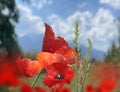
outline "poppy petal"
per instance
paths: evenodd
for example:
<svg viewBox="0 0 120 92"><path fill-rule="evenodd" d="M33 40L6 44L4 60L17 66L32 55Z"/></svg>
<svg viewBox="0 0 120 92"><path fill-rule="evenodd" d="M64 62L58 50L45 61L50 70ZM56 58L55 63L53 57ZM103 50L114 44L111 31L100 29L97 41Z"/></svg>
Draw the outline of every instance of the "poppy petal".
<svg viewBox="0 0 120 92"><path fill-rule="evenodd" d="M78 59L78 55L74 49L68 45L68 43L63 39L65 38L59 37L55 37L54 33L52 29L49 25L45 23L45 29L46 27L45 34L43 42L42 51L45 52L55 53L63 55L65 58L70 59L73 57L73 53Z"/></svg>
<svg viewBox="0 0 120 92"><path fill-rule="evenodd" d="M86 88L86 92L96 92L96 88L95 88L91 85L87 85Z"/></svg>
<svg viewBox="0 0 120 92"><path fill-rule="evenodd" d="M18 72L16 67L11 63L4 63L3 65L3 62L0 66L0 86L3 85L16 86L20 85L19 84L19 80L18 77L19 77L17 73Z"/></svg>
<svg viewBox="0 0 120 92"><path fill-rule="evenodd" d="M22 92L33 92L33 91L32 87L27 84L22 84L21 91Z"/></svg>
<svg viewBox="0 0 120 92"><path fill-rule="evenodd" d="M108 90L108 92L112 91L116 86L116 84L114 80L107 80L103 81L100 85L100 89L104 91L105 92L104 90Z"/></svg>
<svg viewBox="0 0 120 92"><path fill-rule="evenodd" d="M47 91L39 86L38 86L34 88L35 92L47 92Z"/></svg>
<svg viewBox="0 0 120 92"><path fill-rule="evenodd" d="M40 63L37 61L28 59L28 58L21 59L19 56L16 60L16 61L18 68L23 75L27 77L31 77L40 72L42 68L42 63Z"/></svg>
<svg viewBox="0 0 120 92"><path fill-rule="evenodd" d="M46 68L50 66L52 64L56 62L66 62L66 60L62 55L58 54L54 54L46 52L41 52L37 54L37 58L40 63L42 63L44 68Z"/></svg>
<svg viewBox="0 0 120 92"><path fill-rule="evenodd" d="M55 90L55 88L53 88L49 91L51 92L70 92L72 91L68 88L57 88L56 91Z"/></svg>
<svg viewBox="0 0 120 92"><path fill-rule="evenodd" d="M61 37L55 37L54 33L52 29L49 25L45 23L45 27L46 29L44 38L43 43L42 51L45 52L49 52L53 53L57 51L59 47L60 48L62 45L66 46L69 44Z"/></svg>
<svg viewBox="0 0 120 92"><path fill-rule="evenodd" d="M54 63L52 64L46 69L47 73L44 79L43 78L43 83L47 86L51 88L55 86L61 87L65 84L70 84L72 80L74 77L74 70L72 68L68 67L66 63L60 62L56 62L58 63Z"/></svg>

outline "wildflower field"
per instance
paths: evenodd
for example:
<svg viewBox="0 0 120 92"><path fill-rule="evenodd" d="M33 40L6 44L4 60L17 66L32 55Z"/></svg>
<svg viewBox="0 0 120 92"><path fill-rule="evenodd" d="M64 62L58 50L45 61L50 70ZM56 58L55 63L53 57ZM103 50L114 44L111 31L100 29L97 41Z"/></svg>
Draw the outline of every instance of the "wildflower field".
<svg viewBox="0 0 120 92"><path fill-rule="evenodd" d="M120 68L120 64L116 64L106 63L102 61L100 62L93 62L89 60L91 51L92 45L91 41L88 39L88 49L86 53L86 56L83 58L80 57L81 53L80 52L80 46L77 40L79 35L78 24L78 22L76 22L75 29L75 36L73 40L73 42L76 46L76 50L69 45L64 39L63 37L56 37L53 30L52 29L49 25L45 23L45 31L42 48L42 51L36 54L36 58L34 60L30 58L23 56L20 55L14 59L13 59L9 57L5 59L4 59L0 62L4 62L4 63L0 65L0 87L1 91L0 92L119 92L120 90L120 74L119 72Z"/></svg>
<svg viewBox="0 0 120 92"><path fill-rule="evenodd" d="M120 12L120 0L0 0L0 92L120 92Z"/></svg>

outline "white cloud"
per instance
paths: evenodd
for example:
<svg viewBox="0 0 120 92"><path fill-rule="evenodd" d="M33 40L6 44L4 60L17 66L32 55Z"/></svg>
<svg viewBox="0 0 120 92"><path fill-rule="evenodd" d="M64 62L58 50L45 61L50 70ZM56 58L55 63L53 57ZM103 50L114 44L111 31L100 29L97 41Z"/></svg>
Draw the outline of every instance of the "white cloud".
<svg viewBox="0 0 120 92"><path fill-rule="evenodd" d="M38 7L36 8L40 9L47 5L51 5L52 4L52 0L40 0L36 2L33 0L32 1L32 3L31 3L33 7Z"/></svg>
<svg viewBox="0 0 120 92"><path fill-rule="evenodd" d="M53 27L56 34L65 37L66 40L72 41L72 39L74 35L74 28L75 20L78 20L79 22L80 34L80 38L79 40L81 44L83 44L87 45L87 43L86 39L89 38L92 40L93 44L93 48L95 48L99 50L106 51L106 49L108 49L110 42L116 35L116 28L113 22L114 18L114 17L109 10L103 9L105 8L100 8L94 16L91 12L87 11L83 12L80 12L78 11L69 16L67 19L63 19L58 16L59 15L54 14L48 17L48 20L51 22L52 26Z"/></svg>
<svg viewBox="0 0 120 92"><path fill-rule="evenodd" d="M97 39L95 40L101 41L103 41L114 38L111 36L111 32L113 35L115 28L114 21L114 17L109 10L106 10L102 8L100 8L96 14L91 20L91 28L89 32L88 32L90 36L95 35L93 36Z"/></svg>
<svg viewBox="0 0 120 92"><path fill-rule="evenodd" d="M82 12L78 11L74 12L73 14L69 16L65 19L64 19L58 15L57 14L53 14L48 16L48 21L53 28L57 36L59 36L58 35L63 37L68 41L72 41L72 39L74 36L74 25L76 20L80 21L79 22L80 36L79 40L81 44L87 45L87 43L86 39L89 38L90 38L93 44L93 48L104 51L106 51L106 49L108 49L110 42L117 34L116 27L113 21L114 21L114 17L110 11L111 10L103 9L105 8L101 8L94 14L90 13L92 12L86 11ZM20 38L21 37L27 35L30 33L40 34L44 32L44 23L41 17L34 14L33 13L31 9L29 7L18 4L18 6L20 9L20 15L21 15L19 24L16 27L16 32Z"/></svg>
<svg viewBox="0 0 120 92"><path fill-rule="evenodd" d="M100 3L103 4L107 4L114 8L115 9L119 9L120 11L120 0L100 0Z"/></svg>
<svg viewBox="0 0 120 92"><path fill-rule="evenodd" d="M22 4L17 4L17 5L20 10L20 17L19 22L20 23L16 24L16 32L19 37L21 37L26 35L30 33L34 33L39 34L43 32L44 30L43 23L43 19L42 21L41 17L38 16L33 14L32 10L28 7L26 6L20 5Z"/></svg>

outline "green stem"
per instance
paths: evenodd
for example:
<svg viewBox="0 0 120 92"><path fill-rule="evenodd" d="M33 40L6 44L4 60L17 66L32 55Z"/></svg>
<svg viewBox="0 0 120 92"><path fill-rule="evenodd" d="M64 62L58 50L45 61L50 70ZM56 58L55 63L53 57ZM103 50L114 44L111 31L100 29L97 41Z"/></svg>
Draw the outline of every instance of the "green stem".
<svg viewBox="0 0 120 92"><path fill-rule="evenodd" d="M56 92L57 86L54 87L54 92Z"/></svg>
<svg viewBox="0 0 120 92"><path fill-rule="evenodd" d="M29 84L29 81L27 77L26 80L27 84Z"/></svg>
<svg viewBox="0 0 120 92"><path fill-rule="evenodd" d="M32 85L32 87L34 87L39 79L40 75L40 72L37 77L35 79Z"/></svg>

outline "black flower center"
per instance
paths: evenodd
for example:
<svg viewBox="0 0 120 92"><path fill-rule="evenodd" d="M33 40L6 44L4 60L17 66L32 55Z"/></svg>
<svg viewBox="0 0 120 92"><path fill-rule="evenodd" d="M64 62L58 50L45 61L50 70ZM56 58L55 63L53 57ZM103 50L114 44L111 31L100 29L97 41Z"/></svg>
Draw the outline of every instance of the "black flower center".
<svg viewBox="0 0 120 92"><path fill-rule="evenodd" d="M63 79L65 77L61 74L58 74L54 77L57 79Z"/></svg>

